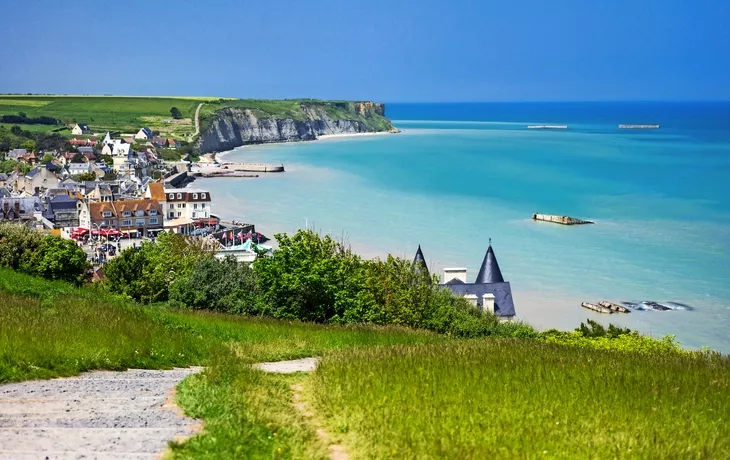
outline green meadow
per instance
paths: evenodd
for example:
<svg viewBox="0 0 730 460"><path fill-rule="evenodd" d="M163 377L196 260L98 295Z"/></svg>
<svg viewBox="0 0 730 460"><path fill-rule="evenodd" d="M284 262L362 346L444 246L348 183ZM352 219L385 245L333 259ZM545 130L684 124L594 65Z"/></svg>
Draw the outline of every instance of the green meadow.
<svg viewBox="0 0 730 460"><path fill-rule="evenodd" d="M158 97L96 96L77 96L35 95L31 96L13 95L0 95L0 115L13 115L23 111L30 117L47 116L61 120L64 124L85 123L95 132L116 131L126 133L134 133L144 126L161 130L174 130L176 123L165 123L171 118L170 109L176 106L180 111L183 119L187 119L187 131L194 131L193 118L198 104L214 98Z"/></svg>
<svg viewBox="0 0 730 460"><path fill-rule="evenodd" d="M455 339L444 335L399 327L325 325L175 309L162 305L143 306L93 287L78 288L63 282L44 280L0 268L0 382L73 375L90 369L165 368L202 364L206 370L183 381L178 388L178 402L188 415L205 420L205 431L183 443L171 443L171 458L327 458L327 447L317 435L317 421L356 458L727 458L730 454L730 367L728 357L711 353L691 353L674 350L635 352L556 344L537 339ZM270 375L252 368L252 362L322 356L320 368L310 375ZM314 418L304 417L292 404L292 384L300 385Z"/></svg>

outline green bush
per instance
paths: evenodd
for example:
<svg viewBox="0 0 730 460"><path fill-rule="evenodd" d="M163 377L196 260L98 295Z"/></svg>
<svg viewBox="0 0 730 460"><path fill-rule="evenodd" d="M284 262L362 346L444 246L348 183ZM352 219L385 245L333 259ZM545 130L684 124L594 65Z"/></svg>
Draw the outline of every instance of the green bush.
<svg viewBox="0 0 730 460"><path fill-rule="evenodd" d="M30 260L34 252L38 250L43 242L44 236L42 233L30 229L24 226L10 223L2 223L0 226L0 266L18 270L26 271L30 268Z"/></svg>
<svg viewBox="0 0 730 460"><path fill-rule="evenodd" d="M43 277L47 279L68 281L80 284L84 281L89 265L86 255L73 241L65 240L55 236L46 235L36 230L17 224L4 223L0 225L0 266Z"/></svg>
<svg viewBox="0 0 730 460"><path fill-rule="evenodd" d="M124 250L116 257L107 263L105 269L105 286L109 291L127 296L143 303L159 302L168 300L170 286L174 281L188 276L200 260L211 255L199 244L195 244L179 234L161 233L157 239L156 243L144 242L140 248L131 247Z"/></svg>
<svg viewBox="0 0 730 460"><path fill-rule="evenodd" d="M502 323L494 316L478 310L465 300L438 286L435 279L428 276L417 264L390 256L385 260L364 261L348 248L327 236L321 236L312 231L300 231L291 237L281 234L276 235L279 246L272 257L256 259L255 266L262 307L260 313L283 319L294 319L326 323L360 323L393 324L425 329L460 337L496 336L509 337L535 337L539 334L529 326L521 323Z"/></svg>
<svg viewBox="0 0 730 460"><path fill-rule="evenodd" d="M255 314L257 310L257 295L256 282L253 271L247 263L238 263L235 258L229 256L222 261L214 258L206 258L199 261L188 276L177 279L170 287L170 299L173 306L185 308L212 310L220 312L243 314Z"/></svg>

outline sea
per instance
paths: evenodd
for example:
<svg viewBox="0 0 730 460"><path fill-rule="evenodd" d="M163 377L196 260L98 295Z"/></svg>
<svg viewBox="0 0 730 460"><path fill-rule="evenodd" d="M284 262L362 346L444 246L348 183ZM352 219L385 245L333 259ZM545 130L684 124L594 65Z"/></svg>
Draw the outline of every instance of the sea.
<svg viewBox="0 0 730 460"><path fill-rule="evenodd" d="M225 161L284 163L287 172L251 178L199 179L193 186L210 190L214 201L213 212L223 218L253 223L267 236L308 227L342 240L365 257L399 256L412 259L420 243L431 271L438 274L446 267L466 267L468 280L473 282L490 240L505 278L511 283L518 318L538 328L574 329L587 319L628 327L654 337L674 336L686 348L706 347L730 353L730 102L548 102L537 103L386 103L386 114L402 132L398 134L364 135L297 143L247 146L225 153ZM581 307L581 302L627 302L634 307L630 314L599 314ZM533 213L564 215L595 221L594 225L568 226L532 221ZM659 124L660 129L619 129L618 124ZM568 129L527 129L527 125L567 125Z"/></svg>

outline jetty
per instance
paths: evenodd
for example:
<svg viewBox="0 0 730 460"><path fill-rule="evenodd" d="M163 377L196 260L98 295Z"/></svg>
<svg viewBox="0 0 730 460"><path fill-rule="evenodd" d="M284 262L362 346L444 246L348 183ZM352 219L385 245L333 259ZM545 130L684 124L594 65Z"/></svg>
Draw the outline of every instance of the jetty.
<svg viewBox="0 0 730 460"><path fill-rule="evenodd" d="M238 171L225 170L221 171L215 171L197 172L192 175L199 177L207 178L216 177L222 177L245 178L255 178L259 177L259 174L249 174L242 171Z"/></svg>
<svg viewBox="0 0 730 460"><path fill-rule="evenodd" d="M610 314L614 312L609 308L599 305L586 302L582 302L581 305L582 307L601 313L603 313Z"/></svg>
<svg viewBox="0 0 730 460"><path fill-rule="evenodd" d="M283 164L248 163L223 163L219 166L221 170L227 170L241 172L275 173L284 172L285 169Z"/></svg>
<svg viewBox="0 0 730 460"><path fill-rule="evenodd" d="M619 124L618 127L620 129L659 129L661 125L657 124Z"/></svg>
<svg viewBox="0 0 730 460"><path fill-rule="evenodd" d="M577 225L594 224L594 222L592 221L580 219L568 216L557 216L555 215L541 214L536 213L532 215L532 220L539 221L555 223L563 225Z"/></svg>
<svg viewBox="0 0 730 460"><path fill-rule="evenodd" d="M630 311L625 307L621 305L607 301L603 300L599 302L598 301L598 305L602 307L608 308L613 311L611 312L629 313Z"/></svg>
<svg viewBox="0 0 730 460"><path fill-rule="evenodd" d="M526 129L567 129L569 125L530 125L526 127L528 128Z"/></svg>

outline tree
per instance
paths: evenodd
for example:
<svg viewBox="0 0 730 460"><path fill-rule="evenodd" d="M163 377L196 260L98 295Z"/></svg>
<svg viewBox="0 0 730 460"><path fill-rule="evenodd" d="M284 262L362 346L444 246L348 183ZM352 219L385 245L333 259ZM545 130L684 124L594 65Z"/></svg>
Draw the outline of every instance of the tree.
<svg viewBox="0 0 730 460"><path fill-rule="evenodd" d="M33 140L28 140L23 142L20 146L20 148L22 148L32 152L33 151L35 150L36 146L36 142Z"/></svg>
<svg viewBox="0 0 730 460"><path fill-rule="evenodd" d="M190 274L173 282L170 288L170 299L173 305L195 309L204 309L222 312L244 314L254 314L258 312L257 305L257 288L253 270L245 263L238 263L235 258L229 256L222 261L215 258L206 258L197 263Z"/></svg>
<svg viewBox="0 0 730 460"><path fill-rule="evenodd" d="M76 153L72 158L72 163L83 163L87 162L87 160L85 156L80 153Z"/></svg>
<svg viewBox="0 0 730 460"><path fill-rule="evenodd" d="M103 155L100 155L101 160L104 161L107 165L112 166L113 164L113 159L111 155L101 154Z"/></svg>
<svg viewBox="0 0 730 460"><path fill-rule="evenodd" d="M93 173L89 172L84 172L84 173L77 175L74 179L78 182L94 181L97 180L97 176Z"/></svg>
<svg viewBox="0 0 730 460"><path fill-rule="evenodd" d="M34 253L30 260L30 267L26 272L40 276L47 279L60 280L81 284L85 280L87 271L90 267L87 257L84 251L76 245L74 241L48 235L43 241L37 252Z"/></svg>
<svg viewBox="0 0 730 460"><path fill-rule="evenodd" d="M210 256L209 252L201 246L187 240L184 236L179 234L161 233L158 237L156 243L144 242L140 249L128 248L106 265L105 272L107 281L106 286L112 292L127 295L139 301L148 303L168 300L169 289L171 284L177 280L188 276L200 260Z"/></svg>
<svg viewBox="0 0 730 460"><path fill-rule="evenodd" d="M49 154L51 153L45 153L41 161L41 163L49 163L53 161L54 159L53 155Z"/></svg>
<svg viewBox="0 0 730 460"><path fill-rule="evenodd" d="M319 322L343 322L348 310L357 310L357 294L364 282L361 259L347 247L327 235L323 237L310 230L300 230L294 235L279 234L275 236L279 246L273 257L259 258L254 263L256 273L260 283L266 314L279 318Z"/></svg>
<svg viewBox="0 0 730 460"><path fill-rule="evenodd" d="M170 110L171 116L175 119L181 119L182 117L182 115L180 111L177 107L172 107Z"/></svg>

